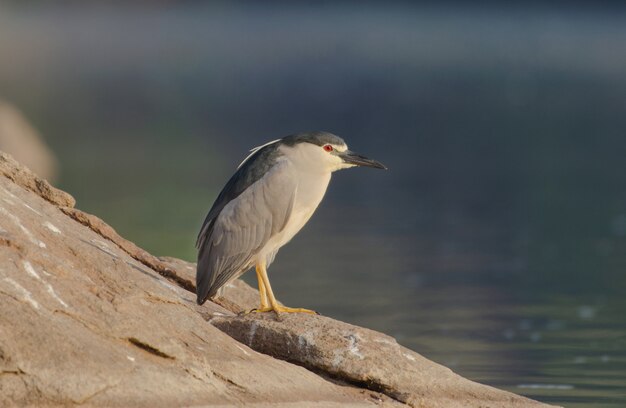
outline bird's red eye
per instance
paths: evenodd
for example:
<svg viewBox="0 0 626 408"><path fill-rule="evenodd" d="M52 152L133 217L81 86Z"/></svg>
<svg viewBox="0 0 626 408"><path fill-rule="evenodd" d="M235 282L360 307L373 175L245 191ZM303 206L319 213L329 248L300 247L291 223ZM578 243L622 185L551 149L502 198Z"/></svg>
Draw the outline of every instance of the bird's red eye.
<svg viewBox="0 0 626 408"><path fill-rule="evenodd" d="M334 150L332 146L330 145L324 145L323 148L326 152L330 152Z"/></svg>

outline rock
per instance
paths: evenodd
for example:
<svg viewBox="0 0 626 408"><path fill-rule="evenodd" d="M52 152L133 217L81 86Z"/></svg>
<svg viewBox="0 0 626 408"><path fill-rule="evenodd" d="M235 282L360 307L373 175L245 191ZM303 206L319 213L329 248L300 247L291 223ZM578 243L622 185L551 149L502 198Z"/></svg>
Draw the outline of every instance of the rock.
<svg viewBox="0 0 626 408"><path fill-rule="evenodd" d="M195 295L129 255L127 251L89 227L77 222L46 198L50 190L32 189L41 181L0 176L0 406L50 406L87 404L91 406L232 406L236 405L267 406L274 404L289 406L370 406L374 405L393 406L399 404L381 394L372 397L364 390L331 382L303 368L259 353L238 342L206 322L205 317L232 314L228 310L209 302L201 307L195 304ZM15 173L14 162L3 155L0 164L0 174L30 174L23 169ZM107 230L103 223L97 231Z"/></svg>
<svg viewBox="0 0 626 408"><path fill-rule="evenodd" d="M259 295L258 290L251 287L242 280L238 279L223 287L222 293L218 298L213 300L216 303L221 305L235 314L241 313L245 311L249 311L259 306ZM195 279L196 265L179 259L167 257L162 257L158 259L166 266L175 271L179 279L189 282L195 294Z"/></svg>
<svg viewBox="0 0 626 408"><path fill-rule="evenodd" d="M277 319L270 315L253 315L230 317L214 317L210 322L239 341L260 352L301 365L316 372L322 372L332 377L363 387L381 392L412 407L540 407L546 405L506 392L470 381L457 375L447 368L428 360L420 355L399 345L393 338L380 333L334 320L326 317L297 314L286 314Z"/></svg>
<svg viewBox="0 0 626 408"><path fill-rule="evenodd" d="M18 185L36 193L41 197L59 206L74 207L75 203L75 199L69 194L53 187L45 180L38 177L27 168L21 165L9 155L0 150L0 174L8 178Z"/></svg>
<svg viewBox="0 0 626 408"><path fill-rule="evenodd" d="M195 286L191 280L182 277L160 260L146 251L140 248L133 243L123 238L111 227L105 223L99 218L93 215L85 213L77 209L68 207L62 207L61 210L75 220L88 227L102 236L115 244L133 258L177 284L179 286L195 294Z"/></svg>
<svg viewBox="0 0 626 408"><path fill-rule="evenodd" d="M0 149L10 153L14 157L22 163L28 166L37 174L45 179L51 180L55 180L58 173L58 166L57 159L36 130L29 123L20 111L10 104L0 100Z"/></svg>
<svg viewBox="0 0 626 408"><path fill-rule="evenodd" d="M467 380L399 345L389 336L319 316L252 314L240 317L232 313L256 307L259 295L241 280L227 286L218 303L195 304L194 286L195 265L172 258L156 258L119 235L101 219L73 208L71 196L50 186L9 157L0 153L0 406L65 406L69 405L158 407L163 406L300 406L327 407L342 406L515 407L545 405Z"/></svg>

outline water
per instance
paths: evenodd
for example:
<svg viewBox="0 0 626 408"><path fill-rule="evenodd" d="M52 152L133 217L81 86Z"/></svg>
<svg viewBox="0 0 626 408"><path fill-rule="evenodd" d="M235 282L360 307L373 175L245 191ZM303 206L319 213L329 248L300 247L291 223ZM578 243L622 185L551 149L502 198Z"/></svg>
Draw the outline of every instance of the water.
<svg viewBox="0 0 626 408"><path fill-rule="evenodd" d="M278 256L269 273L276 293L287 305L313 308L324 314L389 333L405 345L471 379L545 401L572 407L621 407L626 405L626 173L624 164L626 117L626 15L622 9L555 9L536 7L470 9L396 6L383 9L350 6L246 8L184 6L141 8L22 8L0 4L0 95L21 107L58 154L64 170L59 186L75 194L80 208L101 216L122 234L155 253L194 260L194 236L214 197L247 149L293 131L324 128L346 137L352 148L388 164L389 172L357 169L336 173L326 198L310 224Z"/></svg>

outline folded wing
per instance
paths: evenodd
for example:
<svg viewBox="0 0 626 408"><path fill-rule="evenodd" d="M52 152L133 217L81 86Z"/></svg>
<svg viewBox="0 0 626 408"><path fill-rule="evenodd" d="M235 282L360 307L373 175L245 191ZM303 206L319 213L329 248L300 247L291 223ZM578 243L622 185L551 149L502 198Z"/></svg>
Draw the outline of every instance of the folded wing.
<svg viewBox="0 0 626 408"><path fill-rule="evenodd" d="M211 219L207 218L198 239L199 250L197 276L196 276L198 303L202 304L209 298L214 296L218 289L253 266L255 258L271 238L283 229L291 214L297 188L297 181L290 163L286 160L278 160L263 176L225 205L218 214Z"/></svg>

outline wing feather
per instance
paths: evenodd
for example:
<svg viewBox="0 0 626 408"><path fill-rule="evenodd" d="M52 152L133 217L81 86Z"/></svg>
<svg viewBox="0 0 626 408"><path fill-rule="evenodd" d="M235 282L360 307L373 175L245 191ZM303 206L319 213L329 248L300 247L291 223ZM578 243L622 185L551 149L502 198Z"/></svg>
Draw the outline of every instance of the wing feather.
<svg viewBox="0 0 626 408"><path fill-rule="evenodd" d="M297 186L297 180L291 164L286 160L278 160L265 175L245 189L238 197L230 201L210 223L209 227L204 226L199 241L199 251L197 275L197 287L198 303L202 304L206 299L214 296L218 289L253 266L254 258L273 236L284 228L292 212Z"/></svg>

